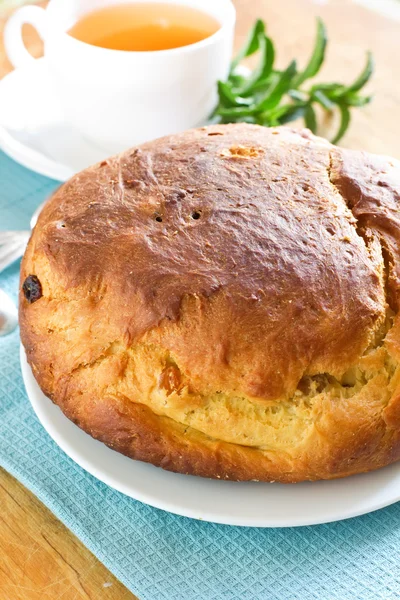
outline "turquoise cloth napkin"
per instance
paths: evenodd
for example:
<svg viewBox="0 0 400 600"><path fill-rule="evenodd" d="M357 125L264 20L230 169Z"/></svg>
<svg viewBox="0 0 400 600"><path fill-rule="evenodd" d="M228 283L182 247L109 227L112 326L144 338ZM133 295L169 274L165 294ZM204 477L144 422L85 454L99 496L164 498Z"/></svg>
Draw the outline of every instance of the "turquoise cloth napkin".
<svg viewBox="0 0 400 600"><path fill-rule="evenodd" d="M287 529L260 529L231 527L206 523L172 515L128 498L98 481L79 467L58 448L39 423L26 396L19 367L19 338L17 332L0 340L0 464L37 495L130 590L142 600L392 600L400 598L400 503L370 515L328 525ZM28 228L30 214L40 204L58 184L24 169L0 153L0 229ZM18 264L0 274L0 286L16 298L18 283Z"/></svg>

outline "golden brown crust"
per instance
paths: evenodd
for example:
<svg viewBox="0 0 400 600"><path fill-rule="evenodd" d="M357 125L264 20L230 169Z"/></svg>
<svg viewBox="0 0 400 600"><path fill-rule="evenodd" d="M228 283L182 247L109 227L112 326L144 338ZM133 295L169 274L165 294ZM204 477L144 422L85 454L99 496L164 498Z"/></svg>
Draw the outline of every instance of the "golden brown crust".
<svg viewBox="0 0 400 600"><path fill-rule="evenodd" d="M30 274L39 278L43 296L31 304L20 292L21 336L36 378L44 391L83 429L122 453L173 470L211 477L289 481L337 477L376 468L400 458L400 339L397 313L400 290L400 167L389 159L341 150L305 131L244 125L206 127L149 143L88 169L62 186L42 212L22 263L21 282Z"/></svg>

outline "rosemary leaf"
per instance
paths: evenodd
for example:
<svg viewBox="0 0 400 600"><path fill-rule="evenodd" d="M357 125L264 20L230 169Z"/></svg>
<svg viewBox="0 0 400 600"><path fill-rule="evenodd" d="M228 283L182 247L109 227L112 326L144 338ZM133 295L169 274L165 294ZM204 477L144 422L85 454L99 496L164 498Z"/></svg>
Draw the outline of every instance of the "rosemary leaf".
<svg viewBox="0 0 400 600"><path fill-rule="evenodd" d="M326 29L322 20L318 17L317 22L317 33L313 52L309 62L303 72L299 73L295 81L295 87L299 87L304 81L313 77L318 73L324 60L327 41Z"/></svg>
<svg viewBox="0 0 400 600"><path fill-rule="evenodd" d="M306 126L315 134L317 130L317 121L315 112L311 104L308 104L305 109L304 117Z"/></svg>
<svg viewBox="0 0 400 600"><path fill-rule="evenodd" d="M335 103L331 100L330 100L329 96L325 94L322 90L315 90L312 95L312 99L321 105L325 110L331 111L335 108Z"/></svg>
<svg viewBox="0 0 400 600"><path fill-rule="evenodd" d="M244 45L233 60L231 66L231 73L235 69L238 64L245 58L255 53L259 48L259 39L260 34L264 34L265 30L265 26L264 22L259 18L255 23L250 31L247 39Z"/></svg>
<svg viewBox="0 0 400 600"><path fill-rule="evenodd" d="M273 86L269 88L266 95L262 101L257 105L256 110L259 112L263 112L276 107L280 102L282 97L289 89L293 78L296 73L296 62L292 61L285 71L281 73L279 78Z"/></svg>
<svg viewBox="0 0 400 600"><path fill-rule="evenodd" d="M351 110L364 106L370 102L373 97L359 93L372 77L374 66L372 55L368 52L365 66L353 83L348 85L337 82L318 82L304 89L303 84L319 72L324 61L327 44L326 28L322 20L318 19L314 47L308 63L303 71L298 72L294 59L284 71L274 68L275 50L273 42L266 34L266 28L263 20L257 20L251 30L246 42L233 61L227 82L218 82L218 91L219 101L212 114L212 121L219 123L246 122L269 126L281 125L302 117L307 127L316 133L318 126L315 105L320 105L323 109L332 113L338 111L340 116L340 125L332 143L337 143L344 135L350 123ZM258 53L258 62L248 76L238 67L243 58Z"/></svg>
<svg viewBox="0 0 400 600"><path fill-rule="evenodd" d="M362 72L352 85L347 88L347 92L357 92L364 87L371 77L374 69L374 61L372 55L369 50L367 53L367 59L366 64Z"/></svg>
<svg viewBox="0 0 400 600"><path fill-rule="evenodd" d="M244 87L236 89L236 92L245 96L253 91L255 85L261 81L268 80L269 75L271 74L274 61L274 48L270 38L263 33L259 33L259 51L261 55L261 59L258 65L254 70L251 75L246 81Z"/></svg>
<svg viewBox="0 0 400 600"><path fill-rule="evenodd" d="M350 112L348 108L345 104L340 104L338 107L340 112L341 118L340 126L338 131L335 137L330 141L335 144L343 137L349 126L351 117Z"/></svg>

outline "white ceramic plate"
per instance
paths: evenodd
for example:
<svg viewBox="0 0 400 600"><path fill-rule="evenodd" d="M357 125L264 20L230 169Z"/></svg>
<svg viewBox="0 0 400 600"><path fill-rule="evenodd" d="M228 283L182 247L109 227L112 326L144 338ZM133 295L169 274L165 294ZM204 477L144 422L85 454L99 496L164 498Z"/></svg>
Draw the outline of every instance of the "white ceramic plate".
<svg viewBox="0 0 400 600"><path fill-rule="evenodd" d="M207 521L233 525L265 527L286 527L317 524L340 520L371 512L400 500L400 463L372 473L329 482L307 483L292 485L257 483L239 483L205 479L171 473L147 464L134 461L108 448L82 431L65 417L59 408L52 403L41 391L33 376L24 352L21 347L21 364L23 377L30 401L40 421L49 434L62 450L84 469L100 480L119 491L135 499L153 506L176 514Z"/></svg>

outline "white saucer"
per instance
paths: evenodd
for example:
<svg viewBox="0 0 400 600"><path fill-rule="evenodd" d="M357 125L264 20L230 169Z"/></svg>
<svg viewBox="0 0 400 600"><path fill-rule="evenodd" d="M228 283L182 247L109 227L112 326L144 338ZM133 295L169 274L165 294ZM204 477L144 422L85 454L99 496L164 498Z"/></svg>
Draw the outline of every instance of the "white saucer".
<svg viewBox="0 0 400 600"><path fill-rule="evenodd" d="M239 483L205 479L171 473L147 464L134 461L108 448L82 431L64 416L60 409L51 402L40 390L27 363L25 353L21 347L21 365L23 377L29 399L40 421L49 434L62 450L84 469L100 480L119 491L135 499L153 506L176 514L206 521L233 525L267 527L287 527L317 524L340 520L368 513L400 500L400 462L372 473L334 481L291 485L256 483Z"/></svg>
<svg viewBox="0 0 400 600"><path fill-rule="evenodd" d="M107 152L92 145L66 123L54 95L47 73L45 58L33 61L28 67L16 69L0 80L0 149L22 165L32 170L57 180L64 181L80 170L107 157Z"/></svg>

